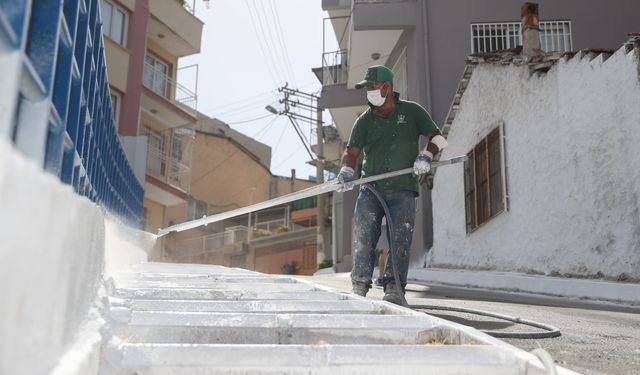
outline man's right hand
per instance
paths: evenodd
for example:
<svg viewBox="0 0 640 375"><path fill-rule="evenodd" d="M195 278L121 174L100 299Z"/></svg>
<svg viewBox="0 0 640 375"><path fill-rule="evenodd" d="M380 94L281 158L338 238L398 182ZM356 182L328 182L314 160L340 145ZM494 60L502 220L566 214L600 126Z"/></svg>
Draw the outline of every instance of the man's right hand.
<svg viewBox="0 0 640 375"><path fill-rule="evenodd" d="M353 189L354 185L353 181L354 179L354 172L355 172L353 168L347 166L343 166L340 170L336 178L341 185L336 191L339 192L344 192Z"/></svg>

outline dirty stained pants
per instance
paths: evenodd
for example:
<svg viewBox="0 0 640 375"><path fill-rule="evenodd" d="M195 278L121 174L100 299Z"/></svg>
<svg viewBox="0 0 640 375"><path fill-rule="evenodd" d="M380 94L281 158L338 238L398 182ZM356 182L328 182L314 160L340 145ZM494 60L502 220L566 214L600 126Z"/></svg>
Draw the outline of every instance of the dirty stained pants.
<svg viewBox="0 0 640 375"><path fill-rule="evenodd" d="M375 248L381 233L381 222L385 214L383 207L378 199L370 189L362 186L357 199L354 214L355 223L354 234L354 251L353 268L351 274L352 282L370 286L372 274L376 260ZM390 245L403 288L406 284L409 261L409 255L415 218L415 193L409 190L391 191L378 191L388 206L390 216L387 220L387 226L390 230ZM394 280L393 268L390 255L386 261L383 282L383 286Z"/></svg>

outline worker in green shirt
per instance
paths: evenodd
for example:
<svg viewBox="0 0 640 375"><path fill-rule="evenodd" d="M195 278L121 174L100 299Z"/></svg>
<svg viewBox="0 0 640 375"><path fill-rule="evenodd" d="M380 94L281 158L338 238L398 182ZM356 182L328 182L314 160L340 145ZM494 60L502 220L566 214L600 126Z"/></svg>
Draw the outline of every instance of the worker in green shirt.
<svg viewBox="0 0 640 375"><path fill-rule="evenodd" d="M356 165L359 155L364 154L360 177L370 176L406 168L413 166L414 173L377 181L369 187L377 190L388 206L390 218L387 218L398 275L394 275L390 256L386 261L383 282L385 294L383 300L401 305L408 273L409 255L415 218L416 198L419 193L418 176L429 172L433 157L447 146L447 142L425 109L417 103L400 99L399 94L393 91L393 72L385 66L377 65L368 68L365 79L356 85L357 89L366 88L369 109L359 116L355 122L347 147L342 157L340 171L337 178L342 185L338 191L352 190ZM353 292L364 297L371 287L371 279L375 262L375 247L381 234L381 222L385 214L382 205L371 189L361 186L357 200L354 215L355 221L354 262L351 274ZM419 153L419 139L421 135L428 139L426 147ZM403 290L396 288L395 277L399 277Z"/></svg>

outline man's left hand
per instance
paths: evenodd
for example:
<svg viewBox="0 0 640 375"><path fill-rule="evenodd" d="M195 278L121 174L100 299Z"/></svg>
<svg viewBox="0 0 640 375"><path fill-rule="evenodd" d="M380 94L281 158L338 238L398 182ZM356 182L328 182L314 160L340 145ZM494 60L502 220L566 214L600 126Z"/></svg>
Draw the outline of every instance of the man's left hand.
<svg viewBox="0 0 640 375"><path fill-rule="evenodd" d="M422 151L417 157L414 163L413 167L413 171L415 175L420 175L428 173L431 169L432 157L431 153L427 151Z"/></svg>

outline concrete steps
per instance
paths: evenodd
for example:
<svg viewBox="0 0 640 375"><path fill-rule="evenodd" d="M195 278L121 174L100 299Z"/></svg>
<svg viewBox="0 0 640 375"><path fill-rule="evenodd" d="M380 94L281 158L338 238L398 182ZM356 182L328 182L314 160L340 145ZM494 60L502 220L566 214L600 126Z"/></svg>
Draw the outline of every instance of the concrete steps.
<svg viewBox="0 0 640 375"><path fill-rule="evenodd" d="M150 263L137 266L129 271L115 273L108 283L107 336L111 336L103 345L101 373L106 374L383 374L395 373L414 374L434 373L449 374L545 374L542 365L532 356L472 329L390 304L338 292L291 277L265 275L249 271L216 266Z"/></svg>
<svg viewBox="0 0 640 375"><path fill-rule="evenodd" d="M187 345L165 344L125 344L114 355L119 357L121 368L128 374L285 374L361 374L365 375L378 374L484 374L505 375L521 374L517 357L509 353L499 352L490 347L480 346L453 347L449 346L422 346L338 345Z"/></svg>

